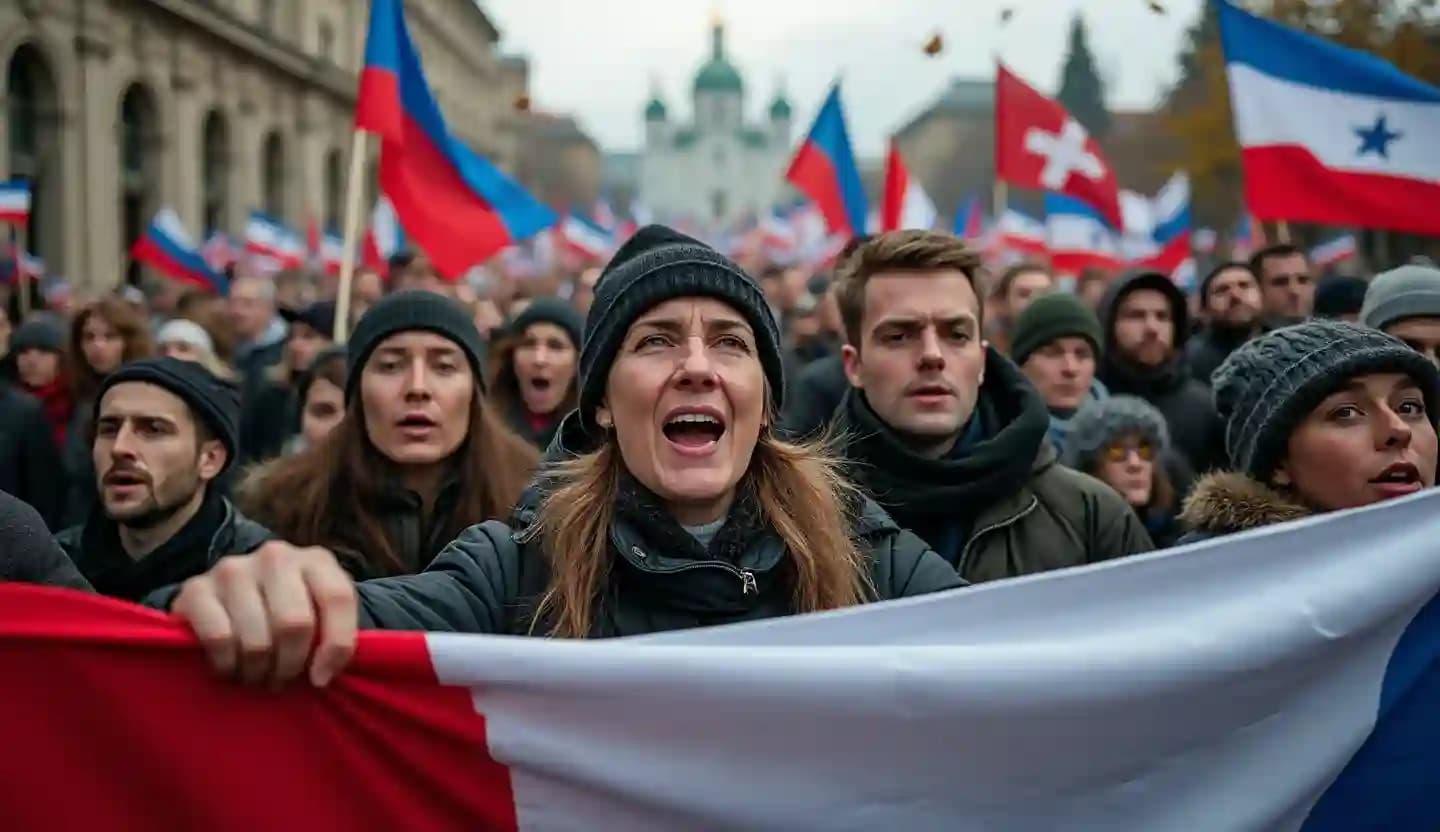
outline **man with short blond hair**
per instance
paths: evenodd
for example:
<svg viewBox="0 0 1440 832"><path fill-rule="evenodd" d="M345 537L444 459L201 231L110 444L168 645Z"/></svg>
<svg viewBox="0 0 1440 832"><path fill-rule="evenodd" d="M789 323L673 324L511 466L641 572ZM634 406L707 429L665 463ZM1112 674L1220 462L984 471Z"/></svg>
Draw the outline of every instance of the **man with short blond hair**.
<svg viewBox="0 0 1440 832"><path fill-rule="evenodd" d="M1084 564L1151 549L1151 542L1137 517L1119 495L1095 479L1058 465L1055 449L1045 440L1050 418L1044 401L1015 366L983 340L984 309L974 283L981 267L978 256L954 235L925 231L883 233L861 246L843 263L838 276L837 299L845 326L844 369L852 387L837 415L850 474L904 526L916 532L972 583Z"/></svg>

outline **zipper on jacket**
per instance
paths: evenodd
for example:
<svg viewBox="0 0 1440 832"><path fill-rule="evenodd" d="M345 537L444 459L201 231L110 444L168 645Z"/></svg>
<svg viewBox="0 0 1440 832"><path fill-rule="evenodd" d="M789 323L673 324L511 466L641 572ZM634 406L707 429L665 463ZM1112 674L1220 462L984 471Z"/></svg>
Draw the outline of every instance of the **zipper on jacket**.
<svg viewBox="0 0 1440 832"><path fill-rule="evenodd" d="M671 574L698 569L716 568L731 572L741 581L742 595L758 594L758 584L757 579L753 571L749 569L736 567L721 561L702 561L667 569L658 568L646 570L656 574ZM638 560L647 561L647 555L640 547L632 545L629 550Z"/></svg>
<svg viewBox="0 0 1440 832"><path fill-rule="evenodd" d="M1010 517L982 528L973 533L963 549L957 568L957 574L964 578L965 572L969 565L969 559L977 542L986 534L1011 526L1030 514L1038 505L1038 499L1032 495L1031 500L1024 509Z"/></svg>

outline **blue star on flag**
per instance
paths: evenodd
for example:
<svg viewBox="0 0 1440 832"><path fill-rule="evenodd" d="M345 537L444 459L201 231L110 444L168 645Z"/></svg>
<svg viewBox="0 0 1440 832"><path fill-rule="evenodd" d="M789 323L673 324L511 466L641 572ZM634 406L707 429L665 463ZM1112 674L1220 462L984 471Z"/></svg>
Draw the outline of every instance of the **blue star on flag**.
<svg viewBox="0 0 1440 832"><path fill-rule="evenodd" d="M1391 143L1405 135L1400 131L1393 131L1389 129L1386 116L1380 114L1372 127L1353 127L1354 132L1361 140L1361 145L1357 151L1357 156L1363 156L1372 151L1382 158L1389 160L1388 150Z"/></svg>

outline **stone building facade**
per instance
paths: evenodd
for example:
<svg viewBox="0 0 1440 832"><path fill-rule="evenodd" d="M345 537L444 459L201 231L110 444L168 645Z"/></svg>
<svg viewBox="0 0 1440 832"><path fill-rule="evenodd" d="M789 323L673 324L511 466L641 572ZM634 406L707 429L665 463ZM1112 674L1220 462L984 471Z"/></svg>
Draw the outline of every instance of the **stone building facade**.
<svg viewBox="0 0 1440 832"><path fill-rule="evenodd" d="M745 117L745 91L742 76L725 54L723 25L718 22L712 26L710 59L698 70L693 83L693 123L687 124L673 121L657 90L645 109L645 142L641 158L639 200L659 218L692 223L700 227L721 228L772 207L783 193L785 167L791 155L791 106L778 91L766 111L766 120L759 124L748 124Z"/></svg>
<svg viewBox="0 0 1440 832"><path fill-rule="evenodd" d="M370 5L362 0L6 0L0 3L0 66L5 70L0 109L0 178L28 177L34 189L31 249L46 261L48 269L89 288L101 288L135 275L125 252L159 207L171 206L195 236L213 229L239 232L249 211L258 207L302 228L310 216L339 227L358 75ZM438 101L455 135L505 169L513 169L523 121L513 102L524 93L498 53L499 31L473 0L407 0L407 19ZM368 188L374 188L372 147Z"/></svg>

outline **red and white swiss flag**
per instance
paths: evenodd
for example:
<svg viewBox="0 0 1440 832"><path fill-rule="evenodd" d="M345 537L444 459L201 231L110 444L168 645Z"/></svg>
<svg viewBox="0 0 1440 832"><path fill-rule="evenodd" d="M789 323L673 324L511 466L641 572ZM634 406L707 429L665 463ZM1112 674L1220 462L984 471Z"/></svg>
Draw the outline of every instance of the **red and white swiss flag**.
<svg viewBox="0 0 1440 832"><path fill-rule="evenodd" d="M896 142L892 139L889 144L882 203L880 230L884 232L906 229L932 229L938 217L937 209L918 180L908 171Z"/></svg>
<svg viewBox="0 0 1440 832"><path fill-rule="evenodd" d="M1123 227L1118 187L1114 171L1095 140L1061 104L1040 94L1001 64L998 71L996 95L996 166L998 178L1018 187L1042 190L1070 196L1092 206L1116 229Z"/></svg>

